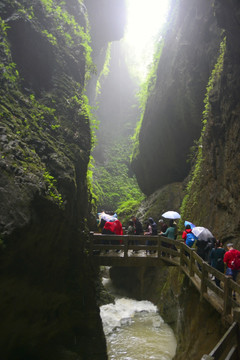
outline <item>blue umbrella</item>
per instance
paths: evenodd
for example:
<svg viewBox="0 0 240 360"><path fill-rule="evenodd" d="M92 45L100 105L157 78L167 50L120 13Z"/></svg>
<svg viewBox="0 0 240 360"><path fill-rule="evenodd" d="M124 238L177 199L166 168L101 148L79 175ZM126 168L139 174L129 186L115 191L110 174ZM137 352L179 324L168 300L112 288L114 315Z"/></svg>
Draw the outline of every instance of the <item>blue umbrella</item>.
<svg viewBox="0 0 240 360"><path fill-rule="evenodd" d="M195 226L194 224L188 221L185 221L184 224L185 227L188 225L192 226L191 227L192 230Z"/></svg>

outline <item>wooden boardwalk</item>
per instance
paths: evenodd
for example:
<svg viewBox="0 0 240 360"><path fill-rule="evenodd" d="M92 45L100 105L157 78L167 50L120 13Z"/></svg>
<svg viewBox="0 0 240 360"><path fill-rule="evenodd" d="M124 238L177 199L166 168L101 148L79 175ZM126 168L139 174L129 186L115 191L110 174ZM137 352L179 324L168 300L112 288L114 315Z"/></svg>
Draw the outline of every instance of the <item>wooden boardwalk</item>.
<svg viewBox="0 0 240 360"><path fill-rule="evenodd" d="M231 325L229 329L219 342L209 354L202 357L202 360L236 360L240 358L240 351L239 347L240 337L240 286L222 273L212 267L196 254L195 249L191 249L181 241L169 239L161 236L106 235L90 232L89 255L97 266L153 266L163 266L163 264L170 266L178 266L186 275L200 293L200 300L206 299L221 315L224 321ZM220 287L216 286L213 276L220 280ZM236 295L236 301L233 297L234 291Z"/></svg>
<svg viewBox="0 0 240 360"><path fill-rule="evenodd" d="M89 255L93 258L94 262L97 266L162 266L164 263L170 266L178 266L186 275L200 293L200 300L205 299L219 312L226 321L231 325L234 320L234 310L239 309L240 305L240 286L204 261L196 253L195 249L190 248L181 241L173 240L160 236L109 235L105 235L91 232L90 234ZM212 277L217 277L221 282L221 289L216 285ZM235 290L237 300L233 300L233 293Z"/></svg>

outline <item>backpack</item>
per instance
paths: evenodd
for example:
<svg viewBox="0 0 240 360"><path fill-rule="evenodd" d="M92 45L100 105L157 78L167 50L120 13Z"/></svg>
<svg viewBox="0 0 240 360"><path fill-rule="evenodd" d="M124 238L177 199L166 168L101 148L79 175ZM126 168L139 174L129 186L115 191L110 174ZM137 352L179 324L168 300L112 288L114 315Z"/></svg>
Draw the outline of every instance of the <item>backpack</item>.
<svg viewBox="0 0 240 360"><path fill-rule="evenodd" d="M218 259L217 257L217 261L216 268L218 269L220 269L225 266L224 265L223 259L224 258L220 257Z"/></svg>
<svg viewBox="0 0 240 360"><path fill-rule="evenodd" d="M143 230L141 222L137 219L135 225L135 234L137 235L141 235L143 232Z"/></svg>
<svg viewBox="0 0 240 360"><path fill-rule="evenodd" d="M157 225L158 224L154 223L152 225L152 235L157 235Z"/></svg>
<svg viewBox="0 0 240 360"><path fill-rule="evenodd" d="M236 253L234 258L231 262L232 269L235 270L240 270L240 251L236 250Z"/></svg>
<svg viewBox="0 0 240 360"><path fill-rule="evenodd" d="M193 233L192 232L188 232L186 236L186 245L190 247L192 247L194 243L196 238L195 237Z"/></svg>

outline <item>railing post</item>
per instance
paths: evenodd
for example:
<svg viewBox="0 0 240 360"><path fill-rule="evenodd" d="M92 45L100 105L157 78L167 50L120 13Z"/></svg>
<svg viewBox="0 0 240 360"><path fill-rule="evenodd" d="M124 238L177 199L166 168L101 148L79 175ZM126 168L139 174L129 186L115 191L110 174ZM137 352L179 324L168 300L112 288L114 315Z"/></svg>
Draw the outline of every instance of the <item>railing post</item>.
<svg viewBox="0 0 240 360"><path fill-rule="evenodd" d="M93 247L94 237L94 233L95 232L91 231L89 237L90 242L89 251L89 255L92 256L93 254Z"/></svg>
<svg viewBox="0 0 240 360"><path fill-rule="evenodd" d="M184 257L183 259L184 253L184 247L182 242L180 245L180 266L184 266Z"/></svg>
<svg viewBox="0 0 240 360"><path fill-rule="evenodd" d="M201 286L201 301L203 298L203 294L207 292L207 286L208 272L206 268L204 261L202 264L202 270L201 268L202 273Z"/></svg>
<svg viewBox="0 0 240 360"><path fill-rule="evenodd" d="M230 314L231 312L231 292L232 292L229 285L230 285L230 279L229 277L225 277L224 282L224 293L223 298L224 302L223 307L223 314L224 316Z"/></svg>
<svg viewBox="0 0 240 360"><path fill-rule="evenodd" d="M234 308L233 311L233 320L239 324L240 324L240 307L236 307L238 308Z"/></svg>
<svg viewBox="0 0 240 360"><path fill-rule="evenodd" d="M124 243L124 258L127 258L128 256L128 236L124 236L124 241L123 239Z"/></svg>
<svg viewBox="0 0 240 360"><path fill-rule="evenodd" d="M161 256L161 250L162 240L160 234L158 237L158 258L162 257Z"/></svg>
<svg viewBox="0 0 240 360"><path fill-rule="evenodd" d="M193 266L194 262L193 254L194 250L192 248L190 251L190 262L189 267L190 265L189 272L189 276L192 277L194 276Z"/></svg>

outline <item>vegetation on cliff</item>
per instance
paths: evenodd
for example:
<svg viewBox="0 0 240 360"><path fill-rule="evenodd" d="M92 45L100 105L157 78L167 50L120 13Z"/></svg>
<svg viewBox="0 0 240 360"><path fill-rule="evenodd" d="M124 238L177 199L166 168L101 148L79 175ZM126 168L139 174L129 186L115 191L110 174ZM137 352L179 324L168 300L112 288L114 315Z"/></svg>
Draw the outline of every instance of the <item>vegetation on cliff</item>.
<svg viewBox="0 0 240 360"><path fill-rule="evenodd" d="M199 197L201 196L202 186L202 177L206 169L203 169L204 163L204 148L203 150L204 142L204 137L207 130L208 123L208 119L211 108L210 98L214 88L216 86L220 79L224 64L224 57L226 50L226 37L224 37L220 45L219 56L210 76L208 84L206 89L206 93L204 101L205 106L202 115L202 122L203 126L200 138L196 143L195 147L192 148L193 153L192 157L193 165L190 176L190 179L186 187L186 193L182 203L180 211L181 211L182 218L178 224L183 228L184 219L192 219L192 214L193 208L197 208L199 201ZM201 222L202 212L208 210L205 208L201 208L198 212L199 218L194 218L194 222L199 223Z"/></svg>
<svg viewBox="0 0 240 360"><path fill-rule="evenodd" d="M136 112L131 109L136 105L131 102L131 99L136 102L134 91L133 81L129 76L129 71L126 66L124 56L122 52L118 55L119 48L116 49L116 45L109 43L106 49L102 49L102 57L105 52L102 70L97 77L94 95L94 112L99 123L99 128L96 132L97 136L95 148L92 155L93 159L92 175L93 181L93 197L98 211L105 210L117 212L120 217L124 216L128 217L131 213L135 212L143 197L130 166L129 158L131 153L132 145L132 140L131 138L136 120L135 116ZM118 60L120 55L121 61Z"/></svg>
<svg viewBox="0 0 240 360"><path fill-rule="evenodd" d="M107 147L106 153L107 155L107 159L104 165L98 165L94 172L94 182L95 192L98 197L98 205L99 211L106 210L116 211L120 218L126 218L135 213L140 204L143 199L143 196L137 185L136 180L129 166L130 166L128 158L129 158L131 151L131 143L129 138L120 137L118 141Z"/></svg>
<svg viewBox="0 0 240 360"><path fill-rule="evenodd" d="M80 1L6 1L1 2L0 41L0 178L0 208L1 278L0 292L2 305L0 310L1 320L0 335L1 356L5 359L42 359L56 358L63 359L76 358L93 359L100 354L102 359L106 359L106 347L97 305L94 279L95 273L84 253L84 247L87 240L87 220L90 210L89 199L90 195L87 183L87 172L92 140L89 120L90 110L85 92L85 84L90 72L95 70L90 57L91 50L85 7Z"/></svg>
<svg viewBox="0 0 240 360"><path fill-rule="evenodd" d="M148 99L153 92L156 85L157 75L157 70L160 59L164 45L164 39L161 39L160 41L155 44L156 48L152 64L151 64L146 80L144 80L140 87L140 90L137 96L141 112L140 120L137 122L135 132L132 138L134 144L132 153L130 158L131 162L139 155L139 135Z"/></svg>
<svg viewBox="0 0 240 360"><path fill-rule="evenodd" d="M5 19L1 17L1 55L2 59L1 68L1 129L8 141L8 145L1 143L1 161L6 171L20 174L24 173L28 176L33 173L38 182L38 186L46 196L62 207L64 200L59 189L55 177L55 173L47 159L42 160L39 147L39 141L47 142L57 163L61 157L62 166L67 161L66 151L68 147L66 139L66 130L74 138L78 134L72 132L69 120L73 122L75 116L75 128L82 116L82 124L86 123L86 135L89 139L89 131L87 123L89 118L89 108L84 91L84 79L80 82L73 79L70 74L64 77L60 73L64 60L64 56L60 56L60 52L76 57L76 47L83 49L81 64L85 64L86 77L92 67L90 55L89 36L87 31L77 23L73 15L68 12L64 2L59 5L53 1L35 1L31 5L14 2L12 9L7 5L3 12ZM46 46L45 52L50 51L52 57L59 55L60 62L56 71L58 79L51 77L52 86L56 90L50 92L48 88L50 84L42 83L42 89L35 83L36 79L33 66L27 69L24 60L18 52L16 41L18 27L23 28L28 27L33 32L40 33L41 39L38 39L38 46ZM48 30L45 29L46 23L37 21L39 16L48 18ZM73 118L68 120L68 111L72 114ZM31 32L29 38L25 38L25 42L31 41ZM43 67L41 71L50 70ZM65 143L65 149L60 145ZM57 87L53 82L58 82ZM78 72L82 72L80 66ZM58 99L62 98L62 104ZM14 145L9 147L9 143ZM17 156L12 155L17 152Z"/></svg>
<svg viewBox="0 0 240 360"><path fill-rule="evenodd" d="M184 180L191 168L186 162L187 155L196 138L199 138L201 131L201 114L203 110L204 91L210 75L210 71L216 62L216 57L220 42L220 30L217 26L211 2L192 0L184 0L180 1L172 1L172 6L164 35L164 44L156 71L156 79L153 91L149 94L145 108L139 133L139 146L132 159L132 166L137 178L138 183L144 194L149 195L164 185Z"/></svg>

